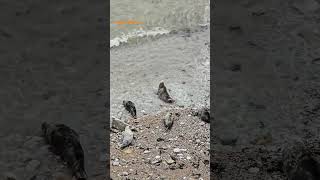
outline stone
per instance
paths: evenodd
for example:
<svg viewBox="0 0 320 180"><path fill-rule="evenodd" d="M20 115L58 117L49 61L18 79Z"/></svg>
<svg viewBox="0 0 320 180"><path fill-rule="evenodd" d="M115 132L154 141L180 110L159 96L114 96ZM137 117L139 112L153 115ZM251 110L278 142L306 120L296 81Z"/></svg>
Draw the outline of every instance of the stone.
<svg viewBox="0 0 320 180"><path fill-rule="evenodd" d="M293 4L294 8L295 8L301 12L305 14L308 14L314 12L320 8L320 4L315 0L305 0L303 1L299 0L295 0L295 2Z"/></svg>
<svg viewBox="0 0 320 180"><path fill-rule="evenodd" d="M185 149L175 148L172 150L176 153L185 152L187 150Z"/></svg>
<svg viewBox="0 0 320 180"><path fill-rule="evenodd" d="M251 167L251 169L250 167L248 171L253 174L257 174L259 172L259 168L255 167Z"/></svg>
<svg viewBox="0 0 320 180"><path fill-rule="evenodd" d="M33 160L29 161L29 162L26 167L26 170L30 172L32 172L38 169L39 168L41 163L37 160Z"/></svg>
<svg viewBox="0 0 320 180"><path fill-rule="evenodd" d="M234 135L230 134L224 134L226 135L222 135L218 138L220 139L220 143L223 145L231 145L231 146L236 144L236 143L238 139L238 137Z"/></svg>
<svg viewBox="0 0 320 180"><path fill-rule="evenodd" d="M112 118L111 125L112 127L121 131L124 131L127 126L128 126L130 125L121 120L117 118L113 117Z"/></svg>
<svg viewBox="0 0 320 180"><path fill-rule="evenodd" d="M5 180L17 180L17 176L14 174L10 172L6 172L8 173L4 173L3 177L4 179Z"/></svg>
<svg viewBox="0 0 320 180"><path fill-rule="evenodd" d="M166 163L170 165L174 163L175 163L175 161L171 159L170 159L165 162L168 162Z"/></svg>
<svg viewBox="0 0 320 180"><path fill-rule="evenodd" d="M122 172L121 176L128 176L130 174L127 172Z"/></svg>
<svg viewBox="0 0 320 180"><path fill-rule="evenodd" d="M119 166L120 164L119 159L115 159L112 163L113 166Z"/></svg>

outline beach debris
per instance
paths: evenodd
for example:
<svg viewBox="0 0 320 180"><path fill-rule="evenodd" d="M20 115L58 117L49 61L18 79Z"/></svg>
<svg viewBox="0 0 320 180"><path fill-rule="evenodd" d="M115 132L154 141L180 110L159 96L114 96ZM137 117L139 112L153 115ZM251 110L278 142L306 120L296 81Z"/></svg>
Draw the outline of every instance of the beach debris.
<svg viewBox="0 0 320 180"><path fill-rule="evenodd" d="M163 81L161 81L159 85L159 86L157 94L159 98L160 99L165 102L168 103L173 103L174 101L170 96L167 90L166 86L165 86Z"/></svg>
<svg viewBox="0 0 320 180"><path fill-rule="evenodd" d="M61 159L67 163L67 165L71 170L74 177L78 180L83 180L87 179L87 175L85 171L84 164L84 153L81 145L79 140L79 136L74 130L63 124L51 124L44 122L42 125L42 129L43 135L47 143L51 146L52 152L61 157Z"/></svg>
<svg viewBox="0 0 320 180"><path fill-rule="evenodd" d="M122 142L120 144L120 148L123 149L131 144L133 140L133 133L128 125L127 127L126 125L125 129L122 134Z"/></svg>
<svg viewBox="0 0 320 180"><path fill-rule="evenodd" d="M166 130L170 130L171 129L173 125L173 120L174 122L172 115L172 113L170 112L168 113L167 113L163 120L164 125L166 129Z"/></svg>
<svg viewBox="0 0 320 180"><path fill-rule="evenodd" d="M127 126L128 126L130 125L121 120L117 118L113 117L112 118L111 127L112 127L121 131L124 131Z"/></svg>
<svg viewBox="0 0 320 180"><path fill-rule="evenodd" d="M296 143L292 146L289 146L285 149L284 149L282 153L283 163L283 170L286 174L289 180L296 180L300 179L313 180L320 179L320 157L319 152L315 153L312 152L312 148L308 148L302 143Z"/></svg>
<svg viewBox="0 0 320 180"><path fill-rule="evenodd" d="M134 103L130 101L125 101L124 99L123 104L123 105L128 112L132 115L132 117L136 119L137 117L135 105Z"/></svg>

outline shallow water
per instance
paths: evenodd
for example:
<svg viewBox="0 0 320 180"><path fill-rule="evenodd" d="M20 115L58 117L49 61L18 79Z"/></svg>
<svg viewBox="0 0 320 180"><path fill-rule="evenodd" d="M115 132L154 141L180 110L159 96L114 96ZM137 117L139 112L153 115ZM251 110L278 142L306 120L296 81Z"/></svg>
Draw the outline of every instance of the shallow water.
<svg viewBox="0 0 320 180"><path fill-rule="evenodd" d="M110 31L111 46L118 46L120 41L122 42L133 37L140 36L144 36L168 33L173 30L190 29L197 28L199 25L208 24L210 15L209 10L209 0L186 0L182 1L168 0L137 0L133 2L129 0L120 0L122 1L112 0L111 2L110 23L111 21ZM127 21L135 21L139 24L126 24ZM114 24L118 21L121 21L125 24Z"/></svg>

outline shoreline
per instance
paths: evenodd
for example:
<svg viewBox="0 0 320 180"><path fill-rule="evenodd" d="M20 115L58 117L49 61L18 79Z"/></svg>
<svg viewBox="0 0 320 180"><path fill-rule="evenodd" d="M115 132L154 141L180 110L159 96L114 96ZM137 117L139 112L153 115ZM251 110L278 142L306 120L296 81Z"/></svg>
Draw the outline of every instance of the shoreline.
<svg viewBox="0 0 320 180"><path fill-rule="evenodd" d="M155 113L163 109L175 107L191 107L210 106L209 101L210 80L209 53L208 44L209 46L209 28L205 28L201 31L195 32L179 32L151 41L141 43L137 46L130 44L116 48L111 50L111 79L110 83L111 87L110 94L111 99L110 104L111 104L110 115L120 119L124 119L128 117L122 105L122 100L132 100L136 105L138 116ZM161 80L164 80L165 84L169 90L169 94L176 100L175 104L167 104L160 101L155 93Z"/></svg>

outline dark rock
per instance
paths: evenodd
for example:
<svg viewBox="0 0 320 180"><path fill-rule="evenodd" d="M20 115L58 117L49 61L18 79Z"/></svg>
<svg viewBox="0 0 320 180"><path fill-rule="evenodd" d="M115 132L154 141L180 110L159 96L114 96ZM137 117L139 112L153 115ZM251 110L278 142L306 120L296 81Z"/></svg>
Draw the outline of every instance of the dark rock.
<svg viewBox="0 0 320 180"><path fill-rule="evenodd" d="M241 64L233 64L230 68L230 70L234 72L238 72L242 70L240 69L242 69Z"/></svg>

